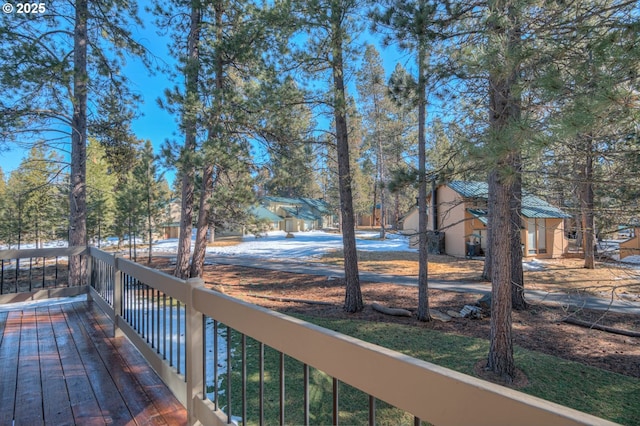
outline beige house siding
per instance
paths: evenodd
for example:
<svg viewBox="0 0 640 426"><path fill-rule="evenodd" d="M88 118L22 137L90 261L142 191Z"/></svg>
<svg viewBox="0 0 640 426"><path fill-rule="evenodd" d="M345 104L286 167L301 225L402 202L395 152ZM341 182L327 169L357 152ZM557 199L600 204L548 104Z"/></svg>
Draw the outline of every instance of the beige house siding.
<svg viewBox="0 0 640 426"><path fill-rule="evenodd" d="M418 229L418 209L414 206L404 217L401 221L402 223L401 230L403 234L408 235L412 234L417 233Z"/></svg>
<svg viewBox="0 0 640 426"><path fill-rule="evenodd" d="M437 222L438 230L445 233L445 254L460 257L466 256L466 243L479 242L483 250L487 248L488 229L481 219L472 214L469 210L481 210L486 211L487 207L486 199L480 198L464 199L458 192L446 185L442 185L437 188L438 218ZM568 250L568 241L565 235L564 222L563 218L532 218L522 217L522 240L524 257L551 258L561 257ZM418 225L418 211L415 207L404 217L402 229L404 234L411 235L417 233ZM428 230L433 230L431 197L429 193L428 204Z"/></svg>
<svg viewBox="0 0 640 426"><path fill-rule="evenodd" d="M439 231L445 232L445 253L453 256L460 257L465 256L466 242L464 237L471 234L471 225L469 222L470 216L465 209L465 204L459 194L452 189L446 186L440 186L437 190L437 220ZM428 203L428 211L432 213L432 201L429 196ZM433 231L433 225L432 221L428 221L428 229Z"/></svg>
<svg viewBox="0 0 640 426"><path fill-rule="evenodd" d="M523 227L521 237L524 251L523 252L524 257L549 258L557 258L562 256L568 248L568 241L565 236L564 227L564 220L559 218L540 218L536 219L530 218L523 218ZM543 249L541 250L537 247L541 244L539 240L541 233L544 233ZM529 225L535 222L535 230Z"/></svg>
<svg viewBox="0 0 640 426"><path fill-rule="evenodd" d="M620 260L628 256L635 255L640 255L640 228L635 228L634 234L635 236L625 241L620 243Z"/></svg>

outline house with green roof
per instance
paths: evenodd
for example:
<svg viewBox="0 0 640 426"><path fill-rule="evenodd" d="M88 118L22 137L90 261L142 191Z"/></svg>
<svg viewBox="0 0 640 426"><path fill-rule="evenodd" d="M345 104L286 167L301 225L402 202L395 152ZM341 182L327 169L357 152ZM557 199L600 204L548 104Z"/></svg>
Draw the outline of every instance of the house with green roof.
<svg viewBox="0 0 640 426"><path fill-rule="evenodd" d="M321 199L316 199L300 197L295 198L268 196L260 198L260 206L267 211L260 212L264 216L268 211L272 216L270 216L270 221L274 222L274 228L288 232L295 232L322 229L332 227L334 223L335 216L333 211L328 203ZM280 218L276 225L274 217Z"/></svg>
<svg viewBox="0 0 640 426"><path fill-rule="evenodd" d="M436 230L444 233L445 254L462 257L468 253L469 244L476 245L480 254L487 246L487 208L488 186L487 182L467 181L451 181L451 182L437 186L435 192L428 194L428 227L430 231ZM557 207L534 195L524 192L522 206L521 238L524 257L551 258L561 257L567 250L568 242L565 231L565 218L570 217ZM415 208L403 219L403 231L410 234L417 232L418 212Z"/></svg>

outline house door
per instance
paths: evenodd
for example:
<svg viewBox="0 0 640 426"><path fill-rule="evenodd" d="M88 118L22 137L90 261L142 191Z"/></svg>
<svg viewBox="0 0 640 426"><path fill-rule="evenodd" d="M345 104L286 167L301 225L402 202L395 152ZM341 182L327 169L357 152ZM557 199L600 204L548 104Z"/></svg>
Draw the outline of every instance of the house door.
<svg viewBox="0 0 640 426"><path fill-rule="evenodd" d="M545 219L537 219L527 218L527 254L530 255L546 253L546 234Z"/></svg>
<svg viewBox="0 0 640 426"><path fill-rule="evenodd" d="M537 254L536 247L537 247L536 242L536 219L527 218L527 255Z"/></svg>
<svg viewBox="0 0 640 426"><path fill-rule="evenodd" d="M285 220L285 232L295 232L295 226L294 220L288 218L286 219Z"/></svg>
<svg viewBox="0 0 640 426"><path fill-rule="evenodd" d="M545 219L536 219L536 223L537 233L536 232L537 240L537 252L540 254L547 252L546 247L546 224Z"/></svg>

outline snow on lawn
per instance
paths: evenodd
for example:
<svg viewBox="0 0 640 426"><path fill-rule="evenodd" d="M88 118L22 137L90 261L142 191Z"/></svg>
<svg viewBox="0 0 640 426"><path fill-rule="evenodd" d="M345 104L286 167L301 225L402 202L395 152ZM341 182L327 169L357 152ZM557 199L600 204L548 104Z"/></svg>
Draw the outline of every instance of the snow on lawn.
<svg viewBox="0 0 640 426"><path fill-rule="evenodd" d="M545 262L538 259L533 259L529 260L523 260L523 270L526 271L541 271L546 269L547 268L547 264Z"/></svg>
<svg viewBox="0 0 640 426"><path fill-rule="evenodd" d="M265 236L257 237L250 235L243 237L243 241L238 245L219 247L207 247L207 254L226 256L235 256L239 255L252 257L269 258L279 258L292 260L319 257L328 252L342 249L342 234L319 231L301 232L293 233L294 238L286 238L286 231L272 231ZM416 251L409 248L409 242L407 237L395 234L387 234L386 240L379 240L379 232L356 232L356 242L358 250L369 251ZM154 251L175 252L177 248L177 239L159 241L154 246Z"/></svg>
<svg viewBox="0 0 640 426"><path fill-rule="evenodd" d="M274 231L263 237L257 238L251 235L243 237L243 242L235 246L219 247L208 247L206 253L220 255L240 255L256 257L298 259L319 257L328 252L342 249L342 235L335 233L329 233L320 231L302 232L294 233L294 238L286 238L286 233L282 231ZM378 239L379 233L356 233L356 243L358 250L369 251L416 251L409 248L408 238L389 233L389 238L382 240Z"/></svg>
<svg viewBox="0 0 640 426"><path fill-rule="evenodd" d="M633 256L628 256L624 258L619 262L623 263L633 265L640 267L640 255L631 255Z"/></svg>

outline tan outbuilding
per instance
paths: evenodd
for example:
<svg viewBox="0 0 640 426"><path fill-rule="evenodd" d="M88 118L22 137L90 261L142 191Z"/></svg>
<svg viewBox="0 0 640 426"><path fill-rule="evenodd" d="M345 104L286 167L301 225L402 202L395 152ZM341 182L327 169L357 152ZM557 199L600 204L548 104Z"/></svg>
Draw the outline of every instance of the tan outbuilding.
<svg viewBox="0 0 640 426"><path fill-rule="evenodd" d="M486 248L488 232L487 227L487 202L488 186L485 182L467 181L454 181L437 186L428 196L428 230L444 233L444 242L445 254L460 257L471 254L480 256ZM522 233L523 257L550 258L558 258L567 251L568 241L565 233L564 222L568 215L558 208L535 196L525 193L522 202ZM418 211L415 207L403 218L402 229L405 234L414 234L417 241ZM431 198L435 198L435 204Z"/></svg>

